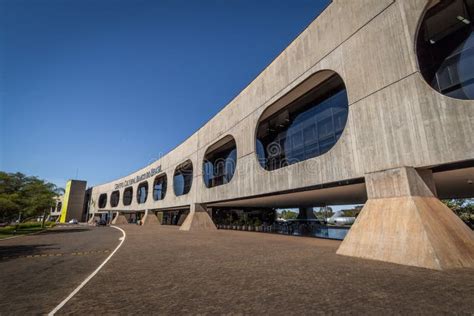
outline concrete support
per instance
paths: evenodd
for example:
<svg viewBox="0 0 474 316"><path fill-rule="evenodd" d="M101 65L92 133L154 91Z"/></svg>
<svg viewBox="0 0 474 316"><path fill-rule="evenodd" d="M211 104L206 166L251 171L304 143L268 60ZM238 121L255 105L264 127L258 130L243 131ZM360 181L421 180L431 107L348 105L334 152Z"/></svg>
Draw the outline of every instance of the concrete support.
<svg viewBox="0 0 474 316"><path fill-rule="evenodd" d="M202 230L208 231L217 230L217 229L211 218L207 212L205 205L201 204L191 204L190 212L179 229L184 231L197 230L195 231Z"/></svg>
<svg viewBox="0 0 474 316"><path fill-rule="evenodd" d="M181 214L178 220L178 221L177 225L181 226L184 222L188 215L189 214L184 213L182 214Z"/></svg>
<svg viewBox="0 0 474 316"><path fill-rule="evenodd" d="M89 214L90 217L88 221L88 224L93 224L94 222L94 216L95 218L94 214Z"/></svg>
<svg viewBox="0 0 474 316"><path fill-rule="evenodd" d="M439 199L434 196L434 183L429 172L424 171L420 172L410 167L404 167L367 174L365 178L369 198L353 226L337 251L338 254L439 270L464 267L474 267L474 233L446 206Z"/></svg>
<svg viewBox="0 0 474 316"><path fill-rule="evenodd" d="M122 214L119 212L117 212L116 215L113 220L111 224L116 225L121 225L128 224L127 218Z"/></svg>
<svg viewBox="0 0 474 316"><path fill-rule="evenodd" d="M151 212L150 213L147 209L144 216L142 219L142 225L147 226L156 226L160 225L160 223L155 213Z"/></svg>
<svg viewBox="0 0 474 316"><path fill-rule="evenodd" d="M299 208L299 212L297 218L297 219L301 220L316 219L316 216L314 215L313 208L311 207L305 207L303 208Z"/></svg>
<svg viewBox="0 0 474 316"><path fill-rule="evenodd" d="M88 224L94 224L97 219L97 222L100 218L100 214L96 214L94 213L92 214L91 215L89 221L88 219Z"/></svg>

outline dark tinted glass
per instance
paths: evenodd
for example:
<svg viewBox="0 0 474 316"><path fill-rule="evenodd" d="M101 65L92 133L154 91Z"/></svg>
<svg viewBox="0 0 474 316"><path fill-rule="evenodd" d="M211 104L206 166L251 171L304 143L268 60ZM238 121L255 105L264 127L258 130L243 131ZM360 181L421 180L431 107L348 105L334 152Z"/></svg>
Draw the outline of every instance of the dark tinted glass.
<svg viewBox="0 0 474 316"><path fill-rule="evenodd" d="M157 176L154 181L153 192L153 196L154 200L162 200L165 198L167 187L167 179L166 174L158 176Z"/></svg>
<svg viewBox="0 0 474 316"><path fill-rule="evenodd" d="M188 194L191 188L193 175L193 167L191 161L187 161L187 162L176 168L173 179L173 184L175 195L178 196Z"/></svg>
<svg viewBox="0 0 474 316"><path fill-rule="evenodd" d="M228 183L232 178L234 174L236 166L237 156L236 144L234 138L228 142L212 152L206 153L205 158L203 165L203 175L205 184L208 188Z"/></svg>
<svg viewBox="0 0 474 316"><path fill-rule="evenodd" d="M120 193L117 189L117 191L112 192L111 197L110 204L111 202L111 207L116 207L118 205L120 197Z"/></svg>
<svg viewBox="0 0 474 316"><path fill-rule="evenodd" d="M443 94L455 98L472 100L474 96L474 37L472 20L474 11L474 0L444 0L428 10L425 14L418 33L417 46L417 53L421 73L425 79L434 89Z"/></svg>
<svg viewBox="0 0 474 316"><path fill-rule="evenodd" d="M107 194L104 193L99 196L99 199L98 204L99 208L105 208L107 203Z"/></svg>
<svg viewBox="0 0 474 316"><path fill-rule="evenodd" d="M342 80L338 75L334 75L297 100L259 123L257 133L256 152L261 165L268 170L274 170L324 154L332 148L341 136L347 120L348 112L348 101L345 86Z"/></svg>
<svg viewBox="0 0 474 316"><path fill-rule="evenodd" d="M137 202L140 204L142 204L146 202L148 193L148 182L143 182L139 184L137 191Z"/></svg>
<svg viewBox="0 0 474 316"><path fill-rule="evenodd" d="M133 195L133 189L132 187L128 187L124 189L123 198L123 204L126 206L130 205L132 201Z"/></svg>

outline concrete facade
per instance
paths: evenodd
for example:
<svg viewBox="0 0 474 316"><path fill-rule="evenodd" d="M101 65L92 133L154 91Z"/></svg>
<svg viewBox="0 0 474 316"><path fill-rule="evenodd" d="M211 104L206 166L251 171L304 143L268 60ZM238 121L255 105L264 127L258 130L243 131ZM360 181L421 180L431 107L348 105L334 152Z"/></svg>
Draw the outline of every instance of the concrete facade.
<svg viewBox="0 0 474 316"><path fill-rule="evenodd" d="M87 182L79 180L69 180L66 186L66 188L62 203L61 213L60 218L60 222L63 223L69 222L70 220L75 219L80 222L83 217L84 207L86 186Z"/></svg>
<svg viewBox="0 0 474 316"><path fill-rule="evenodd" d="M90 213L105 210L125 212L189 207L192 215L196 206L226 203L238 205L244 199L259 199L289 192L310 192L300 198L301 206L327 202L327 195L317 192L326 185L364 179L366 183L377 183L370 175L384 170L409 167L420 172L458 163L467 163L460 176L451 172L435 174L424 181L431 189L453 197L456 192L463 192L463 196L474 196L474 186L466 181L474 178L474 116L474 101L450 98L435 91L426 83L419 71L415 48L417 30L426 8L432 3L427 0L364 0L354 1L334 0L271 64L238 95L207 123L176 148L158 160L130 175L93 188ZM334 147L324 154L277 170L267 171L261 167L256 158L256 129L260 120L299 97L314 87L331 73L337 73L345 82L349 103L348 119L342 135ZM212 146L229 135L235 139L237 150L237 167L232 179L228 184L207 188L203 181L202 166L205 153ZM175 167L190 159L194 170L191 190L187 195L175 196L173 190L173 175ZM363 183L346 190L351 199L345 200L343 186L334 200L340 202L363 202L376 196L378 188L366 187ZM168 188L165 199L158 201L153 200L153 180L160 174L167 174ZM148 182L148 197L145 203L139 205L136 198L137 186L144 181ZM123 204L123 190L129 183L133 188L133 202L127 206ZM110 205L110 194L116 190L120 190L120 202L115 208ZM98 206L99 195L107 193L107 204L100 210ZM471 231L465 236L470 240L465 251L474 252L472 245L473 236ZM474 265L472 260L463 265ZM186 228L193 226L185 221ZM260 200L271 205L272 201Z"/></svg>

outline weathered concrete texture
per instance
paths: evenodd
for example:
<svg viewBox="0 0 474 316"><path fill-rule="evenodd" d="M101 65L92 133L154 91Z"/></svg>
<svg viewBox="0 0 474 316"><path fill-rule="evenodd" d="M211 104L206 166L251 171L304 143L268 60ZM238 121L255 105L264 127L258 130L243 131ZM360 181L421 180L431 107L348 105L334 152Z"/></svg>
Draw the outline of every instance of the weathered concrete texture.
<svg viewBox="0 0 474 316"><path fill-rule="evenodd" d="M338 254L440 270L449 268L474 267L474 233L445 205L433 195L423 180L414 168L398 168L368 175L366 179L369 198L353 226L337 251Z"/></svg>
<svg viewBox="0 0 474 316"><path fill-rule="evenodd" d="M161 225L156 215L153 213L148 212L144 217L142 220L142 225L147 226L157 226Z"/></svg>
<svg viewBox="0 0 474 316"><path fill-rule="evenodd" d="M112 222L113 225L119 225L128 224L127 218L123 215L122 214L118 214L117 217L116 215Z"/></svg>
<svg viewBox="0 0 474 316"><path fill-rule="evenodd" d="M369 199L374 199L395 197L408 196L433 196L433 193L418 172L414 168L408 167L401 168L396 168L387 170L380 172L376 172L365 175L367 192ZM432 178L432 175L426 174L426 180L430 177Z"/></svg>
<svg viewBox="0 0 474 316"><path fill-rule="evenodd" d="M185 161L190 160L194 168L191 192L178 196L169 191L162 200L147 199L142 205L134 198L129 205L124 205L123 197L118 206L122 211L135 212L146 209L171 210L191 206L190 213L182 223L181 230L216 229L204 210L198 211L196 205L214 205L219 202L278 196L280 203L292 207L315 206L321 199L315 195L302 202L294 197L307 189L366 177L367 192L353 191L352 199L363 201L367 195L370 199L339 252L343 253L350 243L356 248L347 254L382 260L439 268L466 264L470 261L462 256L459 251L471 254L472 233L465 233L459 221L446 214L446 207L432 201L437 194L436 186L453 187L444 197L473 197L465 188L467 179L453 181L451 177L438 174L435 185L430 168L474 160L474 102L470 100L459 100L442 95L430 87L419 72L415 47L418 26L431 0L338 0L332 2L270 65L237 96L194 134L170 152L151 164L125 177L93 187L92 200L97 202L101 193L108 194L107 204L101 211L112 210L110 194L119 187L120 196L124 196L123 184L132 179L147 177L132 184L134 195L142 181L147 181L149 188L153 187L154 176L166 175L171 188L174 170ZM328 76L338 74L343 81L347 91L349 111L344 131L335 145L324 154L269 172L261 167L257 160L255 130L263 118L290 104L313 88L317 89ZM230 137L235 139L237 150L237 166L232 180L224 185L208 188L204 184L201 166L209 149ZM324 202L332 205L351 194L347 186L341 185L339 191ZM423 245L427 246L425 260L412 258ZM445 236L438 242L432 236L452 232L453 236ZM90 212L99 212L98 203L92 203ZM428 219L433 213L441 217L435 222ZM466 234L470 237L463 243L458 239ZM160 173L151 175L150 169L160 169ZM374 219L368 219L366 214L373 214ZM460 187L465 193L459 195Z"/></svg>
<svg viewBox="0 0 474 316"><path fill-rule="evenodd" d="M206 210L204 206L200 204L193 204L190 211L180 228L180 230L184 231L197 230L195 231L206 230L218 230Z"/></svg>
<svg viewBox="0 0 474 316"><path fill-rule="evenodd" d="M119 184L147 173L152 168L161 168L160 176L166 174L170 185L175 168L186 160L191 160L195 169L191 192L177 197L170 191L163 200L148 199L144 204L138 204L135 198L130 205L125 205L121 199L119 209L130 211L142 209L171 209L198 203L206 204L280 192L298 190L314 186L362 177L367 173L403 166L423 168L474 159L474 109L472 101L458 100L441 95L429 86L418 71L415 52L416 30L429 0L371 0L349 1L334 1L247 87L198 131L170 152L153 163L130 175L92 188L92 198L95 202L102 193L111 194ZM345 83L349 101L349 117L343 133L335 146L325 154L270 172L262 169L256 158L255 131L262 115L276 111L320 84L328 74L338 73ZM209 148L230 135L235 139L237 147L237 166L232 181L222 186L207 188L202 180L200 167ZM110 197L104 210L111 209ZM154 176L146 180L153 187ZM137 192L138 182L133 184L133 193ZM96 202L90 212L98 211ZM122 198L124 188L119 188Z"/></svg>

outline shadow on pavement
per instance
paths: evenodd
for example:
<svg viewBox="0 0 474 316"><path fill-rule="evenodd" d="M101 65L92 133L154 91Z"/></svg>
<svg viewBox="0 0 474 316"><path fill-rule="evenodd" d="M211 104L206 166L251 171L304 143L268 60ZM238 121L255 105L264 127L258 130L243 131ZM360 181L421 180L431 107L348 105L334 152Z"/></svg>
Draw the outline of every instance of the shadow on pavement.
<svg viewBox="0 0 474 316"><path fill-rule="evenodd" d="M56 250L60 247L53 247L53 244L36 244L34 245L12 245L4 246L0 245L0 263L8 261L14 259L18 258L20 256L27 256L41 254L45 252L43 251L50 250Z"/></svg>
<svg viewBox="0 0 474 316"><path fill-rule="evenodd" d="M62 233L78 233L87 231L91 231L90 230L89 228L65 228L67 229L61 228L53 228L55 229L48 230L41 233L41 235L55 234Z"/></svg>

